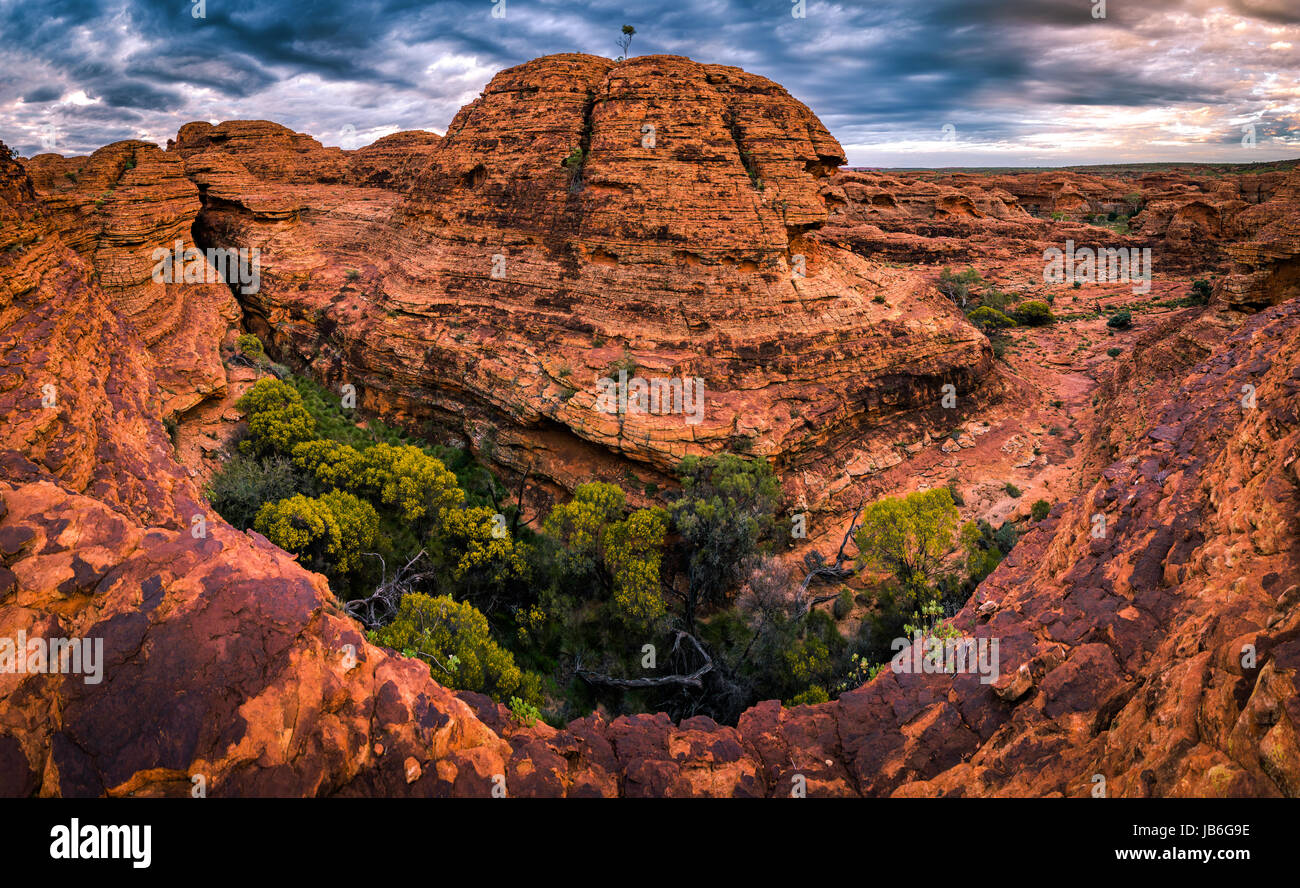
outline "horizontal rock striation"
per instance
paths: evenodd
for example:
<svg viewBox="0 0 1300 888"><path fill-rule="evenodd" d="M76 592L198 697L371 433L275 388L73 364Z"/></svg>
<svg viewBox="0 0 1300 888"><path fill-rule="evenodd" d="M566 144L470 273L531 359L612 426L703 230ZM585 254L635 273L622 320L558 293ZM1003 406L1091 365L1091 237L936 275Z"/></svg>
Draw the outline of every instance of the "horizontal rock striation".
<svg viewBox="0 0 1300 888"><path fill-rule="evenodd" d="M1265 201L1242 212L1237 223L1249 234L1242 242L1230 245L1227 249L1234 263L1233 272L1218 288L1216 296L1229 306L1251 309L1272 305L1300 296L1300 167L1291 172L1282 185Z"/></svg>
<svg viewBox="0 0 1300 888"><path fill-rule="evenodd" d="M393 133L351 153L348 160L347 183L359 186L390 188L400 191L408 191L415 179L422 173L441 141L441 137L434 133L416 130Z"/></svg>
<svg viewBox="0 0 1300 888"><path fill-rule="evenodd" d="M34 186L62 239L93 267L100 289L111 301L116 315L135 329L150 353L164 415L182 413L226 388L226 375L219 356L219 345L238 324L240 310L220 276L203 261L204 282L166 281L154 274L159 263L154 251L184 254L195 247L190 230L201 207L198 190L186 175L185 163L148 142L126 141L105 146L88 157L63 158L56 155L39 155L27 162Z"/></svg>

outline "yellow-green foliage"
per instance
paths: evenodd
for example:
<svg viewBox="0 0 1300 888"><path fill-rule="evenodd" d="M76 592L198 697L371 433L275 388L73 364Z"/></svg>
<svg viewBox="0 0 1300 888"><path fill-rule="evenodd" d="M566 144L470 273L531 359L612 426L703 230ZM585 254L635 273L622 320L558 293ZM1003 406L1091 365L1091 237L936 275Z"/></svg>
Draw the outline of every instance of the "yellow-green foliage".
<svg viewBox="0 0 1300 888"><path fill-rule="evenodd" d="M1004 555L1000 548L990 540L984 540L985 536L975 521L969 521L962 526L960 535L961 543L966 554L965 564L971 583L978 584L998 566Z"/></svg>
<svg viewBox="0 0 1300 888"><path fill-rule="evenodd" d="M298 493L291 497L262 505L254 519L254 528L272 542L281 548L296 553L304 553L316 545L322 552L326 546L339 544L340 535L332 510L318 500Z"/></svg>
<svg viewBox="0 0 1300 888"><path fill-rule="evenodd" d="M382 503L397 508L406 521L417 521L424 517L441 518L444 511L458 506L464 501L464 492L459 488L455 475L440 461L414 446L379 443L362 451L361 483L365 489L374 493Z"/></svg>
<svg viewBox="0 0 1300 888"><path fill-rule="evenodd" d="M443 512L443 523L438 532L439 544L458 554L452 572L454 579L461 582L470 572L479 571L487 575L493 582L502 583L522 576L525 569L525 560L510 534L497 531L496 513L484 507L449 509Z"/></svg>
<svg viewBox="0 0 1300 888"><path fill-rule="evenodd" d="M808 689L796 695L786 703L790 706L807 705L824 703L829 701L829 696L826 690L818 685L810 685Z"/></svg>
<svg viewBox="0 0 1300 888"><path fill-rule="evenodd" d="M254 528L284 550L308 556L321 569L331 568L344 574L359 566L361 553L373 547L379 521L378 516L372 506L352 495L341 491L333 491L318 499L298 495L263 505L255 517Z"/></svg>
<svg viewBox="0 0 1300 888"><path fill-rule="evenodd" d="M499 646L491 637L487 618L470 604L458 602L448 596L432 597L418 592L403 596L395 621L371 634L372 641L420 658L430 665L433 677L440 683L452 688L477 691L504 703L515 697L530 705L541 703L541 687L538 675L520 670L509 651Z"/></svg>
<svg viewBox="0 0 1300 888"><path fill-rule="evenodd" d="M899 497L885 497L871 504L865 511L856 539L862 561L872 563L895 574L910 594L920 594L931 584L943 558L952 549L959 516L950 492L945 486L925 491L918 491Z"/></svg>
<svg viewBox="0 0 1300 888"><path fill-rule="evenodd" d="M544 523L543 531L564 546L563 558L570 570L579 574L588 570L603 572L612 586L612 602L616 615L627 624L642 627L653 625L665 615L666 609L660 590L661 551L667 530L668 516L663 509L641 509L622 519L626 496L618 486L600 482L590 482L578 486L572 499L552 510Z"/></svg>
<svg viewBox="0 0 1300 888"><path fill-rule="evenodd" d="M661 550L667 530L668 517L664 509L638 509L625 520L606 528L604 544L605 561L613 577L613 601L616 611L626 622L636 625L653 625L665 615L666 606L661 593L660 574Z"/></svg>
<svg viewBox="0 0 1300 888"><path fill-rule="evenodd" d="M571 500L554 508L544 522L544 532L563 543L571 558L599 558L603 534L606 528L621 516L625 506L625 493L615 485L601 482L587 482L577 487Z"/></svg>
<svg viewBox="0 0 1300 888"><path fill-rule="evenodd" d="M246 414L249 438L239 444L243 452L264 454L270 452L290 453L296 444L314 437L316 429L315 421L303 405L301 397L293 387L275 378L267 377L258 381L239 400L235 406Z"/></svg>
<svg viewBox="0 0 1300 888"><path fill-rule="evenodd" d="M322 487L334 487L345 490L355 489L362 479L363 456L361 452L349 445L326 439L318 439L302 442L293 448L293 462L298 466L311 472Z"/></svg>
<svg viewBox="0 0 1300 888"><path fill-rule="evenodd" d="M968 319L982 328L987 327L1000 328L1016 326L1016 322L1001 311L983 304L968 315Z"/></svg>
<svg viewBox="0 0 1300 888"><path fill-rule="evenodd" d="M373 549L379 526L379 516L371 504L349 493L337 489L323 495L320 500L334 515L339 534L338 547L326 553L334 559L338 571L346 573L359 567L362 553Z"/></svg>

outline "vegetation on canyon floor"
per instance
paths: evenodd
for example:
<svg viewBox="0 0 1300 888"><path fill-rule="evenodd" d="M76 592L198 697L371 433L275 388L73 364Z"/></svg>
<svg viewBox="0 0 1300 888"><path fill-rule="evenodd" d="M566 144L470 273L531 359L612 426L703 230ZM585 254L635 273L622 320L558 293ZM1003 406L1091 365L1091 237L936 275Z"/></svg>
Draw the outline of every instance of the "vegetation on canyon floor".
<svg viewBox="0 0 1300 888"><path fill-rule="evenodd" d="M253 528L327 578L344 608L366 625L373 641L427 661L435 679L449 687L477 691L509 705L518 720L561 723L602 706L614 713L667 711L677 718L704 713L726 723L763 698L803 704L824 701L867 680L894 653L889 643L914 631L955 633L947 621L1016 543L1015 526L960 521L948 487L882 499L866 507L850 533L859 550L855 567L827 569L819 557L806 558L807 577L780 557L790 546L780 485L766 461L737 453L683 460L666 506L630 508L625 491L609 482L586 482L531 528L498 480L464 450L423 442L373 419L362 423L327 390L305 378L267 376L239 400L248 431L209 486L210 502L236 528ZM244 353L260 353L251 341L241 343Z"/></svg>

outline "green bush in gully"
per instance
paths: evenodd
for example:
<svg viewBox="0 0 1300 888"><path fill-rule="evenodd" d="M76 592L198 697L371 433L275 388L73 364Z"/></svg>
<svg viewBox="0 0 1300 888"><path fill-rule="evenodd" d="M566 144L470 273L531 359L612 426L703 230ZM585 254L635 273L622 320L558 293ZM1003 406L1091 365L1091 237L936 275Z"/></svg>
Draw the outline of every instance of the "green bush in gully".
<svg viewBox="0 0 1300 888"><path fill-rule="evenodd" d="M1129 329L1132 325L1132 315L1130 310L1123 309L1114 313L1107 321L1107 327L1114 329Z"/></svg>
<svg viewBox="0 0 1300 888"><path fill-rule="evenodd" d="M964 308L971 299L971 287L984 283L981 275L970 267L958 273L953 273L950 268L945 266L941 271L937 286L941 293L959 306Z"/></svg>
<svg viewBox="0 0 1300 888"><path fill-rule="evenodd" d="M513 507L497 510L506 493L485 469L460 450L427 446L372 419L361 427L330 393L305 379L261 379L238 403L248 418L248 435L208 489L213 507L239 528L253 527L327 577L340 600L364 597L418 552L425 553L391 623L371 629L372 640L425 660L439 683L481 692L509 705L524 723L539 714L556 724L603 705L612 713L667 710L671 715L706 714L731 723L745 707L773 697L793 703L825 700L867 679L909 621L935 607L952 614L1014 543L1015 529L970 525L961 530L966 577L942 567L957 535L956 508L947 489L883 500L869 507L857 539L865 561L884 571L857 600L869 606L856 635L846 638L837 624L854 611L852 594L843 589L832 609L807 609L792 593L804 576L772 557L788 547L780 486L766 461L733 454L683 460L666 508L629 509L623 489L601 481L585 483L541 520L538 531L510 526ZM706 664L701 689L676 684L628 690L601 680L688 675ZM646 666L645 645L654 645L657 663Z"/></svg>
<svg viewBox="0 0 1300 888"><path fill-rule="evenodd" d="M1018 323L1028 326L1040 326L1053 323L1055 319L1049 305L1045 302L1037 300L1029 300L1020 304L1013 310L1012 315Z"/></svg>
<svg viewBox="0 0 1300 888"><path fill-rule="evenodd" d="M997 309L984 305L973 310L967 317L970 321L983 329L999 329L1017 326L1016 321Z"/></svg>
<svg viewBox="0 0 1300 888"><path fill-rule="evenodd" d="M861 566L877 570L875 577L864 574L868 589L857 598L871 609L859 628L859 661L871 675L892 656L891 640L910 636L912 629L924 625L928 631L941 631L941 621L959 612L979 584L1014 547L1019 533L1009 521L996 530L986 521L967 522L958 528L959 516L949 490L945 487L880 499L867 508L856 536ZM955 546L961 557L955 565L949 557Z"/></svg>
<svg viewBox="0 0 1300 888"><path fill-rule="evenodd" d="M282 548L298 554L306 567L325 573L339 598L348 599L370 594L385 574L424 548L430 568L429 589L448 589L464 598L509 587L523 578L524 561L510 540L498 536L496 514L467 495L458 477L428 448L408 443L402 434L373 421L363 431L326 391L306 380L265 378L257 382L236 404L246 414L248 430L235 455L212 480L207 491L213 507L236 527L256 529ZM445 679L453 687L519 696L530 705L540 701L540 677L534 676L511 682L500 677L511 670L500 662L511 654L486 647L469 603L460 602L453 625L467 627L463 644L448 648L465 666ZM452 463L466 468L467 486L484 489L479 469L453 452ZM409 610L394 622L392 632L422 632L426 626L400 626L413 612Z"/></svg>

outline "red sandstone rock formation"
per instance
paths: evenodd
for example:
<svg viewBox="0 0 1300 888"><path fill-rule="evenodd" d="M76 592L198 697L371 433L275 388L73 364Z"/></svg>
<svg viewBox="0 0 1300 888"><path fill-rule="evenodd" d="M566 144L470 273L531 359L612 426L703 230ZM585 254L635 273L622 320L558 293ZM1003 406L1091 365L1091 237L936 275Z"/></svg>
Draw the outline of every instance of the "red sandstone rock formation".
<svg viewBox="0 0 1300 888"><path fill-rule="evenodd" d="M1113 795L1299 795L1300 651L1300 300L1291 297L1233 329L1237 313L1195 309L1148 333L1107 386L1101 425L1089 438L1088 485L1029 533L955 620L1001 642L1002 680L989 687L973 676L883 674L832 703L783 709L773 700L746 711L736 727L650 715L521 728L486 699L437 687L426 666L367 645L319 578L255 534L238 534L210 513L171 453L161 422L160 368L129 303L108 298L91 265L98 238L131 216L123 205L99 228L86 228L76 199L60 207L54 180L78 159L33 159L41 190L0 151L0 406L9 417L0 444L0 636L102 636L109 665L101 686L62 676L0 674L0 795L188 794L198 774L211 794L489 794L501 774L511 795L788 795L797 776L813 795L1090 794L1100 774ZM207 200L201 236L275 248L265 295L249 302L252 326L326 375L359 381L374 405L401 416L429 398L477 435L491 426L508 444L572 468L609 451L668 465L681 443L657 425L605 432L589 407L548 407L548 387L625 355L669 371L682 367L730 382L722 411L786 466L834 464L920 401L928 385L984 358L981 340L911 272L878 267L809 235L824 217L819 175L839 154L809 113L772 84L737 71L654 57L622 64L570 55L507 71L452 126L406 200L390 190L320 184L328 166L314 151L247 143L234 152L190 136L184 168ZM541 159L505 140L504 104L544 89L562 94L528 109ZM945 189L902 184L894 208L908 225L944 210ZM1251 217L1256 241L1286 244L1276 216L1293 194L1277 186ZM665 157L640 154L641 123L658 102ZM507 278L496 280L480 261L491 250L507 255ZM584 147L581 189L560 162ZM707 449L723 441L707 425L689 444ZM975 212L995 216L993 199L967 194ZM800 249L809 275L789 275Z"/></svg>
<svg viewBox="0 0 1300 888"><path fill-rule="evenodd" d="M205 122L193 122L182 127L175 140L168 140L167 150L187 159L192 155L216 150L234 157L256 177L269 181L297 184L344 182L347 177L348 157L342 149L325 147L313 138L268 121L229 121L215 126Z"/></svg>
<svg viewBox="0 0 1300 888"><path fill-rule="evenodd" d="M401 191L407 190L428 165L442 138L434 133L416 130L398 132L381 138L351 154L348 161L348 182L359 186L392 188Z"/></svg>
<svg viewBox="0 0 1300 888"><path fill-rule="evenodd" d="M1224 281L1217 294L1228 304L1250 308L1279 303L1300 296L1300 167L1291 171L1283 183L1273 192L1268 200L1241 212L1237 219L1238 226L1249 233L1245 242L1226 247L1235 264L1233 274Z"/></svg>
<svg viewBox="0 0 1300 888"><path fill-rule="evenodd" d="M164 416L183 412L225 388L227 378L217 351L221 342L238 323L239 309L227 287L213 271L210 283L163 282L155 277L155 250L186 252L195 248L189 231L201 206L197 189L185 175L185 165L150 142L128 141L105 146L88 157L65 158L41 154L26 163L36 189L64 241L93 266L101 289L113 305L116 315L135 329L153 357L150 371L159 388Z"/></svg>
<svg viewBox="0 0 1300 888"><path fill-rule="evenodd" d="M171 454L149 352L135 327L123 321L86 264L50 223L25 172L0 149L0 354L6 381L0 402L6 417L0 450L0 638L103 638L103 681L89 685L78 675L0 673L0 795L188 795L198 774L213 795L318 794L484 794L510 749L473 717L468 707L432 681L426 667L369 646L352 620L342 615L324 581L257 535L236 532L210 511Z"/></svg>
<svg viewBox="0 0 1300 888"><path fill-rule="evenodd" d="M935 406L948 382L973 399L991 361L988 342L913 272L879 266L807 236L828 216L820 185L843 159L840 148L811 113L776 84L736 69L649 55L618 64L593 56L561 54L502 71L453 121L404 199L377 189L270 184L190 167L210 200L199 229L228 232L231 245L265 248L262 289L243 301L252 326L284 360L302 362L331 384L355 383L363 406L415 424L434 418L477 447L490 439L493 460L518 472L527 469L568 489L594 476L622 481L631 464L642 481L662 482L682 456L720 451L744 440L820 499L849 483L845 463L869 472L881 443L872 437L889 416ZM643 377L701 377L707 393L701 423L680 415L612 414L598 409L598 379L615 377L622 366ZM312 208L311 214L266 211L266 197Z"/></svg>

